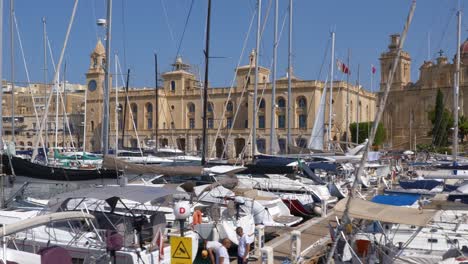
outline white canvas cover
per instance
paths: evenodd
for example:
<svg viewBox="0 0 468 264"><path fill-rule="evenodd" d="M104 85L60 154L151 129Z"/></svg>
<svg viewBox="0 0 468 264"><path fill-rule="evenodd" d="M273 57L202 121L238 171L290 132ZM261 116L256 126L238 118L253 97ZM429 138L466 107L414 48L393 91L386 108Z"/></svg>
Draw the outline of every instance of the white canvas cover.
<svg viewBox="0 0 468 264"><path fill-rule="evenodd" d="M308 148L310 149L319 150L323 150L324 148L324 135L325 119L326 97L327 92L327 88L324 88L315 120L310 139L308 144Z"/></svg>
<svg viewBox="0 0 468 264"><path fill-rule="evenodd" d="M349 206L349 216L353 218L386 222L400 224L419 226L426 226L432 219L437 211L438 210L430 210L426 209L422 210L411 208L378 204L373 202L355 198L350 198L352 199ZM349 198L344 198L334 207L335 213L341 216L344 213L347 201Z"/></svg>

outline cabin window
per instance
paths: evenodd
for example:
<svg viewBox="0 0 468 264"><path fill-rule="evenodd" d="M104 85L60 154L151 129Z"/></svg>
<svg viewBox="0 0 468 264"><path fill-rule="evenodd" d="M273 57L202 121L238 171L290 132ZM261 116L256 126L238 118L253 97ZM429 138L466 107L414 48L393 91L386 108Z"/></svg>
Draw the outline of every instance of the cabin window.
<svg viewBox="0 0 468 264"><path fill-rule="evenodd" d="M195 119L194 118L190 118L189 121L189 127L190 129L194 129L195 127Z"/></svg>
<svg viewBox="0 0 468 264"><path fill-rule="evenodd" d="M428 238L428 243L438 243L438 240L434 238Z"/></svg>
<svg viewBox="0 0 468 264"><path fill-rule="evenodd" d="M278 128L285 128L285 115L279 115L278 118Z"/></svg>
<svg viewBox="0 0 468 264"><path fill-rule="evenodd" d="M264 129L265 127L265 117L264 115L260 115L258 118L258 128Z"/></svg>
<svg viewBox="0 0 468 264"><path fill-rule="evenodd" d="M300 114L299 117L299 128L302 129L306 129L307 127L307 115L305 114Z"/></svg>

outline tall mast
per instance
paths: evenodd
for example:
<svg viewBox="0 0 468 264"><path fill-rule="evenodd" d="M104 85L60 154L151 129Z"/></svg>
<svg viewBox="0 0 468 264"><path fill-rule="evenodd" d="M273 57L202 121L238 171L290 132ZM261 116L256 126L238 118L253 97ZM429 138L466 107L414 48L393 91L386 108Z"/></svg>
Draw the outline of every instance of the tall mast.
<svg viewBox="0 0 468 264"><path fill-rule="evenodd" d="M345 142L346 140L346 147L344 148L348 148L349 144L349 134L351 132L349 126L349 120L350 122L349 115L349 108L350 104L349 91L349 75L350 77L349 71L347 75L346 88L346 125L345 129L346 133L345 132L346 136ZM350 50L348 47L348 53L347 64L349 68L350 66ZM348 132L349 130L349 133Z"/></svg>
<svg viewBox="0 0 468 264"><path fill-rule="evenodd" d="M66 87L66 71L67 65L65 61L64 65L63 76L63 93L64 107L62 111L62 147L65 147L66 128L66 124L65 117L67 104ZM69 131L70 133L72 132L70 131ZM58 101L58 98L57 99Z"/></svg>
<svg viewBox="0 0 468 264"><path fill-rule="evenodd" d="M359 134L360 110L360 71L360 66L358 63L357 74L357 93L356 112L356 144L359 144Z"/></svg>
<svg viewBox="0 0 468 264"><path fill-rule="evenodd" d="M0 52L0 102L4 102L3 101L3 52ZM3 51L3 1L0 1L0 51ZM0 139L4 138L3 137L3 118L0 118ZM3 153L4 148L3 141L4 140L0 140L0 153ZM3 108L2 103L0 103L0 113L3 117ZM2 170L2 167L0 167L0 170Z"/></svg>
<svg viewBox="0 0 468 264"><path fill-rule="evenodd" d="M155 150L157 153L158 149L158 136L159 110L159 103L158 84L158 64L157 55L155 52L154 56L155 64L155 124L154 128L155 132Z"/></svg>
<svg viewBox="0 0 468 264"><path fill-rule="evenodd" d="M329 125L328 130L329 150L333 149L332 148L332 137L331 130L332 132L333 108L333 91L334 71L334 65L335 39L335 32L333 31L331 32L332 44L331 56L330 71L331 76L330 79L330 84L329 111Z"/></svg>
<svg viewBox="0 0 468 264"><path fill-rule="evenodd" d="M47 93L48 95L47 88L48 90L47 83L47 76L48 72L47 63L47 45L46 24L46 18L44 17L42 18L43 28L43 47L44 59L43 63L44 79L44 111L43 113L45 117L45 125L44 132L45 130L44 146L44 150L46 150L48 146L48 128L47 119L48 115L47 110L45 107L45 100L47 100ZM46 152L45 155L47 155Z"/></svg>
<svg viewBox="0 0 468 264"><path fill-rule="evenodd" d="M114 65L115 71L114 77L115 81L115 127L115 150L114 155L118 156L117 155L118 149L118 140L119 120L119 111L122 111L122 109L119 109L118 96L118 79L119 79L117 74L118 72L117 55L116 53L114 57L115 59Z"/></svg>
<svg viewBox="0 0 468 264"><path fill-rule="evenodd" d="M204 78L203 101L203 137L201 165L205 165L206 163L207 137L206 139L207 121L208 88L209 58L210 36L210 31L211 9L211 0L208 0L207 21L207 27L205 45L205 74Z"/></svg>
<svg viewBox="0 0 468 264"><path fill-rule="evenodd" d="M454 95L453 102L454 129L453 136L453 149L452 153L454 165L455 165L457 159L458 149L458 108L459 94L460 72L460 62L461 30L461 26L462 20L460 7L457 14L458 19L457 30L457 45L456 64L455 79L453 97Z"/></svg>
<svg viewBox="0 0 468 264"><path fill-rule="evenodd" d="M293 19L292 21L293 10L292 12L293 6L293 0L289 0L289 27L288 48L288 93L287 98L288 96L287 103L287 131L286 150L288 154L289 152L289 144L292 144L291 137L291 107L292 93L291 89L292 73L292 25Z"/></svg>
<svg viewBox="0 0 468 264"><path fill-rule="evenodd" d="M253 99L253 105L252 103L253 108L252 131L252 158L253 160L256 152L256 137L257 109L257 104L258 82L258 57L260 46L260 38L261 16L261 12L262 0L257 0L257 24L256 45L254 62L255 72L254 92Z"/></svg>
<svg viewBox="0 0 468 264"><path fill-rule="evenodd" d="M14 144L15 140L15 113L14 84L15 77L14 74L15 70L14 69L14 25L13 21L14 13L14 0L10 0L10 43L11 49L10 53L11 79L11 115L12 137L12 141Z"/></svg>
<svg viewBox="0 0 468 264"><path fill-rule="evenodd" d="M275 130L276 126L275 125L275 121L276 89L276 75L277 53L277 42L278 20L278 0L275 0L274 26L274 30L273 53L273 63L272 67L273 73L272 72L273 78L272 82L271 101L271 107L270 130L270 154L276 154L275 151L274 146L274 142L276 139L275 134Z"/></svg>
<svg viewBox="0 0 468 264"><path fill-rule="evenodd" d="M103 113L102 136L102 151L103 155L108 155L109 141L108 135L109 131L109 87L111 86L110 81L110 63L111 59L110 52L111 39L112 19L112 0L107 0L107 16L106 23L107 21L106 34L106 54L105 73L104 90Z"/></svg>
<svg viewBox="0 0 468 264"><path fill-rule="evenodd" d="M124 144L126 127L127 106L128 104L128 92L130 73L130 69L128 69L127 74L125 89L125 100L123 114L123 121L122 128L123 126L121 139L122 143L121 144L122 148L124 148ZM116 154L117 156L117 153Z"/></svg>

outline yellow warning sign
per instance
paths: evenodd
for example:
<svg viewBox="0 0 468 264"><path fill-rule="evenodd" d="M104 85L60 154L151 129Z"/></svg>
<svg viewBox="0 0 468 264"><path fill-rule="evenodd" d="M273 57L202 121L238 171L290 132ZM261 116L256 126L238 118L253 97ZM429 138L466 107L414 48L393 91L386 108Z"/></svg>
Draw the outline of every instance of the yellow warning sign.
<svg viewBox="0 0 468 264"><path fill-rule="evenodd" d="M189 237L172 237L170 238L171 250L171 264L191 264L192 262L192 239Z"/></svg>

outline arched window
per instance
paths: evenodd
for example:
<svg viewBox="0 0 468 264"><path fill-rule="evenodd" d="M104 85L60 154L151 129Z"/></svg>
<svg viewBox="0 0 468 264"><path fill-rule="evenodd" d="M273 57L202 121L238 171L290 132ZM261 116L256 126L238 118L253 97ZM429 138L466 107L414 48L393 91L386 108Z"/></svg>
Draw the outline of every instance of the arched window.
<svg viewBox="0 0 468 264"><path fill-rule="evenodd" d="M176 83L173 79L170 83L170 89L171 91L175 91L176 87Z"/></svg>
<svg viewBox="0 0 468 264"><path fill-rule="evenodd" d="M195 104L193 103L188 103L188 107L187 105L188 111L190 113L194 113L195 111Z"/></svg>
<svg viewBox="0 0 468 264"><path fill-rule="evenodd" d="M96 57L94 57L93 60L93 68L96 68L97 66L97 64L98 62Z"/></svg>
<svg viewBox="0 0 468 264"><path fill-rule="evenodd" d="M153 105L151 103L147 103L145 109L146 107L146 113L147 129L152 129L153 127Z"/></svg>
<svg viewBox="0 0 468 264"><path fill-rule="evenodd" d="M265 107L265 100L263 99L261 99L259 105L259 109L263 109L264 111Z"/></svg>
<svg viewBox="0 0 468 264"><path fill-rule="evenodd" d="M303 96L299 97L298 96L297 103L298 108L307 108L307 101L305 97Z"/></svg>
<svg viewBox="0 0 468 264"><path fill-rule="evenodd" d="M90 123L90 127L91 131L94 131L94 121L91 121Z"/></svg>
<svg viewBox="0 0 468 264"><path fill-rule="evenodd" d="M231 101L229 101L226 106L226 111L231 112L233 111L233 105Z"/></svg>
<svg viewBox="0 0 468 264"><path fill-rule="evenodd" d="M133 118L134 128L137 129L138 129L138 107L136 103L132 103L131 105L131 109ZM133 124L131 124L132 129L133 128Z"/></svg>
<svg viewBox="0 0 468 264"><path fill-rule="evenodd" d="M211 113L214 111L214 107L212 102L208 102L207 107L207 111Z"/></svg>
<svg viewBox="0 0 468 264"><path fill-rule="evenodd" d="M285 108L286 106L286 101L283 97L279 97L277 100L277 104L279 108Z"/></svg>

